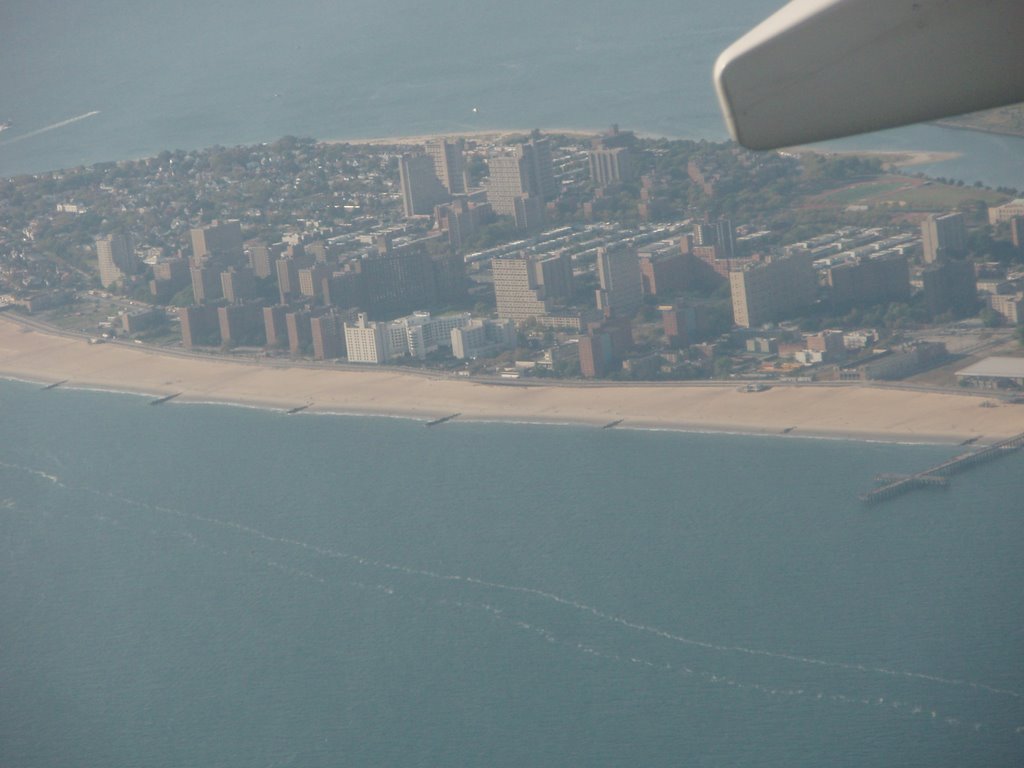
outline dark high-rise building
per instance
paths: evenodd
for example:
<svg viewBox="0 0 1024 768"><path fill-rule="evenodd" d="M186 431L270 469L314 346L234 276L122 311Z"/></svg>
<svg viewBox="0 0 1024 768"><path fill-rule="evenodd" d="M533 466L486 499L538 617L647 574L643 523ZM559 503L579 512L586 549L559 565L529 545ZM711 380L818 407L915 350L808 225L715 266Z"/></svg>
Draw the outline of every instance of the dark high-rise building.
<svg viewBox="0 0 1024 768"><path fill-rule="evenodd" d="M926 267L922 273L923 291L927 308L932 318L948 313L961 317L971 314L977 309L977 286L973 265L967 261L941 261Z"/></svg>
<svg viewBox="0 0 1024 768"><path fill-rule="evenodd" d="M208 225L191 229L192 249L192 266L199 266L212 259L225 266L242 263L245 259L243 239L239 220L232 220L223 222L215 221Z"/></svg>
<svg viewBox="0 0 1024 768"><path fill-rule="evenodd" d="M600 287L596 291L597 308L603 312L606 317L633 317L643 304L643 291L639 261L635 250L631 247L621 246L617 248L598 248L596 264Z"/></svg>
<svg viewBox="0 0 1024 768"><path fill-rule="evenodd" d="M181 307L178 311L181 327L183 348L191 349L195 346L215 346L221 343L219 320L216 306L210 305L194 305L196 306Z"/></svg>
<svg viewBox="0 0 1024 768"><path fill-rule="evenodd" d="M153 265L153 278L150 282L150 293L159 301L164 302L168 301L178 292L190 284L190 275L187 262L184 258L174 258L161 261Z"/></svg>
<svg viewBox="0 0 1024 768"><path fill-rule="evenodd" d="M528 157L530 164L529 193L544 201L551 200L558 196L558 186L554 176L552 149L550 139L541 137L538 131L534 131L529 142L523 146L528 149Z"/></svg>
<svg viewBox="0 0 1024 768"><path fill-rule="evenodd" d="M829 268L826 279L831 291L831 298L834 308L841 309L858 304L866 304L907 301L910 296L909 265L906 256L895 255L879 258L869 259L863 258L856 262L839 265Z"/></svg>
<svg viewBox="0 0 1024 768"><path fill-rule="evenodd" d="M329 278L323 282L324 291L323 304L343 308L361 307L365 305L362 276L358 271L334 271Z"/></svg>
<svg viewBox="0 0 1024 768"><path fill-rule="evenodd" d="M325 284L331 278L332 270L325 264L318 263L298 270L298 277L299 291L302 296L310 298L319 303L324 303L324 294L329 291L329 286Z"/></svg>
<svg viewBox="0 0 1024 768"><path fill-rule="evenodd" d="M716 221L709 221L696 224L694 230L694 235L697 246L717 246L716 258L723 259L730 259L735 257L735 242L734 229L730 220L724 219Z"/></svg>
<svg viewBox="0 0 1024 768"><path fill-rule="evenodd" d="M426 155L431 158L434 165L435 176L446 190L452 195L466 192L464 153L465 142L462 138L451 142L446 139L438 139L426 142L425 149Z"/></svg>
<svg viewBox="0 0 1024 768"><path fill-rule="evenodd" d="M687 263L678 242L670 241L641 248L638 252L639 263L644 294L649 296L670 295L687 287Z"/></svg>
<svg viewBox="0 0 1024 768"><path fill-rule="evenodd" d="M288 332L286 318L289 308L283 304L263 308L264 332L267 346L274 348L284 347L288 342Z"/></svg>
<svg viewBox="0 0 1024 768"><path fill-rule="evenodd" d="M450 251L431 256L431 265L434 294L431 305L446 305L459 303L465 300L467 293L467 282L464 259Z"/></svg>
<svg viewBox="0 0 1024 768"><path fill-rule="evenodd" d="M707 312L705 306L678 300L675 304L662 308L662 321L666 339L672 347L683 348L701 341L706 338L708 331Z"/></svg>
<svg viewBox="0 0 1024 768"><path fill-rule="evenodd" d="M777 321L809 307L814 302L816 293L816 276L809 256L795 255L759 264L752 263L729 273L732 300L735 324L744 327L755 327L764 323Z"/></svg>
<svg viewBox="0 0 1024 768"><path fill-rule="evenodd" d="M321 360L335 359L345 356L346 352L344 322L344 317L332 311L310 319L311 338L314 359Z"/></svg>
<svg viewBox="0 0 1024 768"><path fill-rule="evenodd" d="M221 290L224 298L231 304L236 304L254 298L256 293L255 275L250 267L232 267L220 273Z"/></svg>
<svg viewBox="0 0 1024 768"><path fill-rule="evenodd" d="M223 297L222 285L219 274L212 266L194 266L190 269L194 301L198 304L207 304L218 300Z"/></svg>
<svg viewBox="0 0 1024 768"><path fill-rule="evenodd" d="M217 311L221 343L232 346L243 345L263 345L267 343L261 306L255 302L241 304L234 304L218 307Z"/></svg>
<svg viewBox="0 0 1024 768"><path fill-rule="evenodd" d="M963 256L966 252L966 232L963 215L955 211L940 215L930 215L921 225L922 238L923 258L926 263L931 263L949 258Z"/></svg>
<svg viewBox="0 0 1024 768"><path fill-rule="evenodd" d="M300 295L299 270L310 266L311 260L302 250L296 249L292 255L286 255L276 260L275 265L279 290L280 304L286 304Z"/></svg>
<svg viewBox="0 0 1024 768"><path fill-rule="evenodd" d="M474 235L482 225L493 218L493 209L489 203L475 203L470 201L465 197L460 197L455 199L449 204L439 206L435 208L435 218L440 229L448 234L449 243L454 250L458 251L463 247L463 243Z"/></svg>
<svg viewBox="0 0 1024 768"><path fill-rule="evenodd" d="M357 262L357 268L361 276L363 297L367 314L372 318L383 319L391 318L430 306L436 302L437 294L434 264L425 247L416 243L393 249L386 240L378 243L378 252Z"/></svg>
<svg viewBox="0 0 1024 768"><path fill-rule="evenodd" d="M311 326L310 322L312 315L309 310L298 310L286 313L285 318L289 350L294 355L303 354L311 348L312 341Z"/></svg>
<svg viewBox="0 0 1024 768"><path fill-rule="evenodd" d="M599 378L604 376L611 370L613 358L611 348L611 338L609 334L600 332L594 332L580 337L578 344L579 362L582 376L589 378Z"/></svg>
<svg viewBox="0 0 1024 768"><path fill-rule="evenodd" d="M451 196L435 174L433 159L427 155L415 154L403 154L399 160L400 180L404 214L407 218L420 215L432 215L436 205L447 203Z"/></svg>

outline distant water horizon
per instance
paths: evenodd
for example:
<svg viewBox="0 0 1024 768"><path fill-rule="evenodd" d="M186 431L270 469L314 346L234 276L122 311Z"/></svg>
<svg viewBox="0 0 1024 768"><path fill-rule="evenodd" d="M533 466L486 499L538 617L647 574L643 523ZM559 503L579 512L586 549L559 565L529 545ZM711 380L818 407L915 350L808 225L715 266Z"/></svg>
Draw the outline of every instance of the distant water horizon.
<svg viewBox="0 0 1024 768"><path fill-rule="evenodd" d="M777 0L731 0L726 4L653 0L639 10L620 4L524 2L514 14L461 0L429 10L408 0L377 4L362 0L340 7L309 0L286 4L235 0L214 4L191 0L138 4L101 0L82 7L14 0L0 7L0 26L6 33L0 52L0 119L13 125L0 134L0 177L145 157L169 150L257 144L292 135L328 140L353 140L487 130L527 129L601 131L613 124L651 136L720 141L727 137L711 82L711 64L724 47L779 7ZM838 147L958 152L958 159L914 170L990 185L1024 188L1024 140L924 125L860 137Z"/></svg>

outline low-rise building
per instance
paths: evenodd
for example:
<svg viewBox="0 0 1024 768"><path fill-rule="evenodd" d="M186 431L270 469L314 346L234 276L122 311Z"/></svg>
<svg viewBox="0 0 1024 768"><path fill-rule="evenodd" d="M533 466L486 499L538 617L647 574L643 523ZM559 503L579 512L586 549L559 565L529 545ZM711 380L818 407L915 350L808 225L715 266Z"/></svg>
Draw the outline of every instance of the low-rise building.
<svg viewBox="0 0 1024 768"><path fill-rule="evenodd" d="M1024 389L1024 358L994 356L986 358L955 373L958 380L962 385L993 389L1002 388Z"/></svg>
<svg viewBox="0 0 1024 768"><path fill-rule="evenodd" d="M450 332L453 356L459 359L490 357L515 348L517 337L513 320L499 320L483 319L473 320L461 327L452 328Z"/></svg>

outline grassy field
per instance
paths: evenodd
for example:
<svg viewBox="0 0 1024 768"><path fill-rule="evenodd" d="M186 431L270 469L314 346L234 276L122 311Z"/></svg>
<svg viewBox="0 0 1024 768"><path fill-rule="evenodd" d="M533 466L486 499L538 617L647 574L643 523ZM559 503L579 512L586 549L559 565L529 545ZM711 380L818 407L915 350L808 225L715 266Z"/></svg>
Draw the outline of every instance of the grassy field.
<svg viewBox="0 0 1024 768"><path fill-rule="evenodd" d="M892 207L907 211L934 212L953 209L967 201L980 201L988 205L1001 204L1009 199L1005 194L991 190L946 184L913 177L897 175L887 175L868 182L860 182L815 196L807 201L809 206L817 208L842 207L853 205L865 205L871 207Z"/></svg>

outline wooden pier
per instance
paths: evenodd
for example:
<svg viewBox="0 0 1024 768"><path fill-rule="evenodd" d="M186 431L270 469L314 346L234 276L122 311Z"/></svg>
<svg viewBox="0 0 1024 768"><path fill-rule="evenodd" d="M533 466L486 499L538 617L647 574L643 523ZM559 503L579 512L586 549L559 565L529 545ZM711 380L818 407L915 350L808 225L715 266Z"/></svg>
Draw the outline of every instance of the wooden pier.
<svg viewBox="0 0 1024 768"><path fill-rule="evenodd" d="M1006 455L1024 447L1024 433L1015 436L972 451L966 452L923 471L909 476L882 475L877 479L884 484L860 496L861 501L868 503L878 503L918 488L928 486L946 487L949 476L981 463Z"/></svg>

